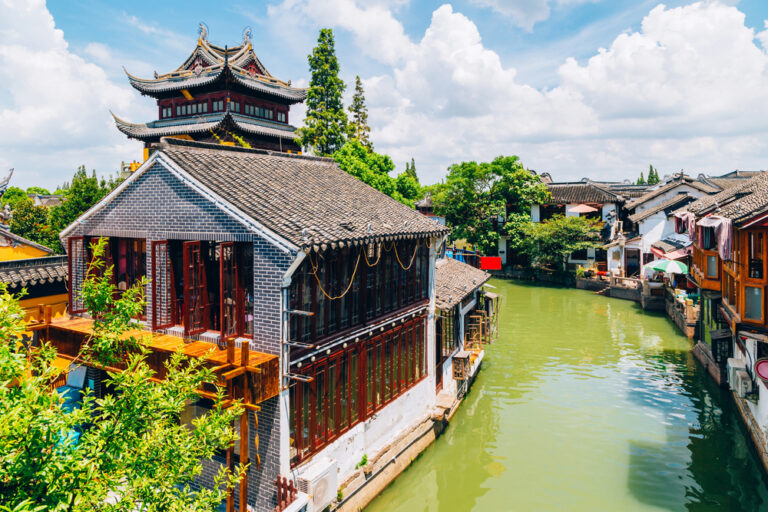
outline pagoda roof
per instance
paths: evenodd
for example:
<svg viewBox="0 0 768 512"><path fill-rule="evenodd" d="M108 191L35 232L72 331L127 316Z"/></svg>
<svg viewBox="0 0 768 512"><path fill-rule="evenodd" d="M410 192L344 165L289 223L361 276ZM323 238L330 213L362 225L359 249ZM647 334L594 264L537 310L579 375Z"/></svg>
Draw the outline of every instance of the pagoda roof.
<svg viewBox="0 0 768 512"><path fill-rule="evenodd" d="M295 127L273 122L257 120L229 112L199 115L194 118L176 119L165 121L156 121L138 124L126 121L112 114L118 129L129 137L141 140L157 138L184 134L201 133L209 131L215 131L227 125L250 134L292 141L296 138Z"/></svg>
<svg viewBox="0 0 768 512"><path fill-rule="evenodd" d="M306 97L307 89L293 87L290 82L280 80L272 76L254 53L250 39L250 31L246 30L242 44L234 47L222 48L207 42L207 31L202 29L196 48L179 68L169 73L158 75L153 79L145 79L134 76L125 70L131 85L140 92L151 96L210 85L229 77L233 82L245 88L265 94L277 96L290 102L302 102Z"/></svg>

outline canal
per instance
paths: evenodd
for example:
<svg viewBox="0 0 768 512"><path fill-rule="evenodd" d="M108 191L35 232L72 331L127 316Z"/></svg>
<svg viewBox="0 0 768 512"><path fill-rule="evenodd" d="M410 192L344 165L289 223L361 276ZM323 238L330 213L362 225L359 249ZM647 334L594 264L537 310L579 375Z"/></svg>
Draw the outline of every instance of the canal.
<svg viewBox="0 0 768 512"><path fill-rule="evenodd" d="M663 315L643 313L634 303L602 297L586 291L554 288L503 281L491 281L502 297L501 340L488 347L482 372L445 433L365 510L369 512L398 511L643 511L647 510L738 511L768 510L768 487L733 407L691 356L690 344Z"/></svg>

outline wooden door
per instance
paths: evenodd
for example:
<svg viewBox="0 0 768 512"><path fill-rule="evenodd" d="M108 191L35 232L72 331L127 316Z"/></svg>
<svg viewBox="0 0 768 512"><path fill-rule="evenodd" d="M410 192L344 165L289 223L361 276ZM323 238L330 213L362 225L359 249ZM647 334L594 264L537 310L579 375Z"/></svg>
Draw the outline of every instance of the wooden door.
<svg viewBox="0 0 768 512"><path fill-rule="evenodd" d="M444 320L442 316L438 316L435 323L436 328L435 345L435 358L434 365L436 381L436 390L439 392L442 388L442 342L445 335L444 331Z"/></svg>
<svg viewBox="0 0 768 512"><path fill-rule="evenodd" d="M209 325L208 305L204 259L200 240L191 242L184 242L183 247L184 281L183 285L184 293L184 329L186 335L193 335L201 333L207 330Z"/></svg>
<svg viewBox="0 0 768 512"><path fill-rule="evenodd" d="M244 293L239 284L239 269L237 253L234 242L226 242L219 245L219 284L220 326L222 343L227 343L237 337L242 336L244 327L243 312Z"/></svg>

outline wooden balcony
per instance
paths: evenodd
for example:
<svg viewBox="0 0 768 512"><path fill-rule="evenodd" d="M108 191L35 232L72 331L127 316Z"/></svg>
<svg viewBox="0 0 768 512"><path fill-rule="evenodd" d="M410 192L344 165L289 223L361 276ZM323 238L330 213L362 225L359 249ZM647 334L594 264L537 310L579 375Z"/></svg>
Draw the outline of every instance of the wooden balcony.
<svg viewBox="0 0 768 512"><path fill-rule="evenodd" d="M278 356L249 350L246 343L243 349L233 346L223 349L211 343L191 340L176 336L135 329L125 332L124 337L134 337L151 350L146 360L158 379L164 378L166 374L165 362L176 352L195 359L203 358L207 367L213 369L222 384L231 389L230 398L243 398L246 405L254 406L278 394L280 385ZM79 353L82 345L91 334L92 320L84 318L68 316L30 324L30 329L41 332L41 338L46 339L56 348L60 357L74 359ZM118 362L111 370L121 370L125 366ZM230 386L234 379L243 376L235 386Z"/></svg>

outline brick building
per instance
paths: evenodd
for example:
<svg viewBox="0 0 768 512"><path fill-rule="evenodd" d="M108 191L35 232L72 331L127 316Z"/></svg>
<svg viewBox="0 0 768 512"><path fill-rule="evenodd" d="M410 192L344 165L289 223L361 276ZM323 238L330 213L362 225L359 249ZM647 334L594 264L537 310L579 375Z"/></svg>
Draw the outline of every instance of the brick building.
<svg viewBox="0 0 768 512"><path fill-rule="evenodd" d="M183 347L208 346L218 350L212 357L225 358L228 351L248 349L251 358L275 359L280 371L260 378L247 372L247 386L258 412L249 411L240 428L246 430L251 451L256 448L262 465L251 464L245 491L236 490L235 506L240 506L240 495L256 510L273 510L276 504L276 476L298 478L313 465L332 461L340 480L350 473L363 454L372 454L386 441L429 412L435 401L435 347L433 330L435 249L442 243L448 229L353 178L328 159L163 138L146 162L113 192L61 233L69 257L70 314L77 315L84 311L79 291L86 272L90 242L97 237L109 238L107 257L114 266L116 287L122 291L144 276L150 279L143 327L154 335L196 341ZM199 485L209 485L223 459L208 461ZM190 407L189 416L201 413L210 403L202 400Z"/></svg>

